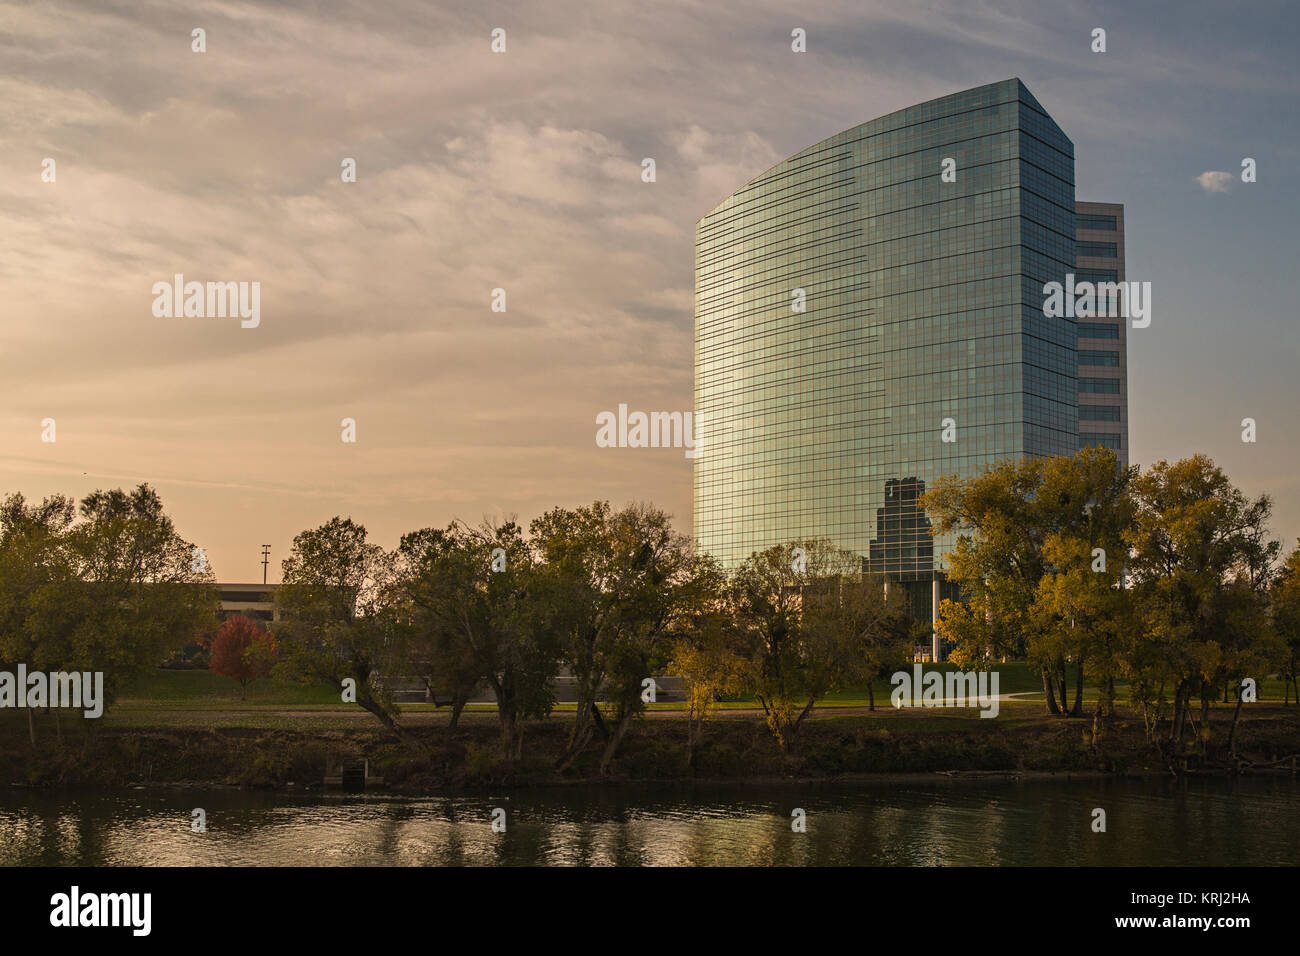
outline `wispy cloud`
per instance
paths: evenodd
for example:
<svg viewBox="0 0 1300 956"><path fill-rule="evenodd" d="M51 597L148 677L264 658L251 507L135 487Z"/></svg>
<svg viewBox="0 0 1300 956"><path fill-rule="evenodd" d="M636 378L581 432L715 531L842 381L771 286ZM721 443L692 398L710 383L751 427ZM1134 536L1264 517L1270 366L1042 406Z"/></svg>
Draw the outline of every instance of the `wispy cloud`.
<svg viewBox="0 0 1300 956"><path fill-rule="evenodd" d="M596 15L580 0L531 7L498 0L448 7L407 0L377 5L347 0L209 1L185 9L160 0L123 4L70 0L55 7L0 1L0 284L0 437L8 489L83 492L108 475L158 475L185 531L236 577L255 573L260 544L330 516L301 502L346 502L390 543L411 523L500 510L527 516L545 507L603 497L656 499L689 524L692 467L681 456L594 447L594 412L618 406L689 410L693 399L693 223L725 196L784 157L844 128L930 97L1020 74L1078 144L1080 179L1110 183L1169 162L1215 117L1243 118L1239 103L1267 115L1296 85L1279 60L1241 55L1243 30L1266 46L1285 34L1267 18L1189 18L1186 32L1118 5L1054 15L1028 0L969 3L834 0L802 10L774 0L738 5L608 0ZM222 320L153 318L151 285L180 272L190 279L260 281L263 322L253 331ZM1278 123L1254 119L1248 133L1226 131L1281 168L1295 156ZM1165 241L1155 218L1132 207L1130 262ZM1112 54L1087 53L1088 28L1110 25ZM1181 203L1195 167L1172 166L1168 192ZM358 444L339 443L340 418L358 420ZM39 422L57 418L59 443L41 446ZM789 51L792 27L808 28L809 53ZM509 53L490 53L490 31L506 28ZM190 30L207 30L207 53L190 52ZM492 289L507 290L508 312L489 311ZM343 158L357 160L358 182L340 182ZM57 182L41 183L41 159L57 160ZM655 158L657 182L641 182L641 161Z"/></svg>

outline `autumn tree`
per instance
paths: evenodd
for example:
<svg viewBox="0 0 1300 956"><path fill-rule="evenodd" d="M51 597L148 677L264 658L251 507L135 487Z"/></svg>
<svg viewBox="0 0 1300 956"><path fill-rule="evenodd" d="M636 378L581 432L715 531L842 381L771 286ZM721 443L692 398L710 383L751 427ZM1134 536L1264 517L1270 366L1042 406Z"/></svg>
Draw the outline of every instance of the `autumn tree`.
<svg viewBox="0 0 1300 956"><path fill-rule="evenodd" d="M246 700L246 688L250 681L269 676L274 665L278 659L278 650L271 634L243 615L237 614L225 621L212 639L209 667L213 673L236 680L240 684L241 700Z"/></svg>
<svg viewBox="0 0 1300 956"><path fill-rule="evenodd" d="M1147 719L1149 732L1167 752L1177 752L1189 730L1203 741L1208 734L1209 702L1227 682L1234 685L1250 673L1260 673L1265 665L1263 599L1279 544L1266 538L1272 502L1266 494L1250 500L1208 457L1198 455L1171 464L1161 460L1133 481L1137 515L1127 535L1136 606L1141 629L1130 686ZM1171 707L1168 733L1158 733L1166 702ZM1197 729L1193 702L1200 702L1200 725ZM1229 733L1230 749L1235 729L1237 707Z"/></svg>
<svg viewBox="0 0 1300 956"><path fill-rule="evenodd" d="M1038 605L1043 578L1060 574L1082 575L1095 559L1094 548L1104 551L1112 576L1123 570L1125 558L1121 534L1129 519L1128 487L1133 471L1120 468L1112 450L1089 446L1073 456L997 462L973 477L941 479L921 500L921 506L933 517L933 534L959 534L948 560L947 576L962 586L962 602L943 601L939 626L942 637L957 644L953 662L967 664L1003 657L1025 657L1039 665L1048 713L1059 715L1081 715L1086 633L1068 618L1056 614L1054 626L1045 626L1053 611ZM1068 681L1070 661L1074 664L1075 702L1070 706Z"/></svg>

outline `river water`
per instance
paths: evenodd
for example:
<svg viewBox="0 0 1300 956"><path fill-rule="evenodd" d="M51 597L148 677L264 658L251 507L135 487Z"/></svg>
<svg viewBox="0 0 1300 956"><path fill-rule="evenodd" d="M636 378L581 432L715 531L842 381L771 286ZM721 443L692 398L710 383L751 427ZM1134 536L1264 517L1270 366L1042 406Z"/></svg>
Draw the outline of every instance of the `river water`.
<svg viewBox="0 0 1300 956"><path fill-rule="evenodd" d="M226 790L127 790L113 793L9 792L0 796L0 865L850 865L1281 865L1294 863L1300 840L1300 784L1287 776L1248 779L1012 780L763 786L549 788L446 797L320 796ZM1106 833L1092 832L1095 808L1106 812ZM492 832L493 809L504 809L505 832ZM207 832L192 831L195 808L204 810ZM803 810L807 832L792 831L795 810Z"/></svg>

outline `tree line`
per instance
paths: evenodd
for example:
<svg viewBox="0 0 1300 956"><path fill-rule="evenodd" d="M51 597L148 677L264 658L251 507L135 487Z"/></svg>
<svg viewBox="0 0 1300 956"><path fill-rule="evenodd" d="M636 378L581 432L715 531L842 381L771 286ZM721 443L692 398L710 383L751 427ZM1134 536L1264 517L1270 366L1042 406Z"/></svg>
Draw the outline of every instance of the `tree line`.
<svg viewBox="0 0 1300 956"><path fill-rule="evenodd" d="M495 700L504 758L513 761L523 756L526 722L548 716L556 705L555 680L564 669L576 699L566 748L555 766L562 771L596 743L600 773L607 772L634 720L646 710L655 676L668 672L684 679L692 757L706 717L722 696L749 693L757 699L778 742L788 748L817 700L841 687L877 677L911 660L914 624L899 590L886 597L880 580L861 574L861 559L820 540L772 547L727 575L709 556L696 554L663 510L640 503L618 510L600 500L587 507L548 510L525 529L513 520L422 529L405 535L392 553L367 540L365 527L340 516L295 538L278 590L280 674L327 683L352 697L395 735L418 745L417 737L401 725L388 678L415 673L452 708L452 727L475 691L486 688Z"/></svg>
<svg viewBox="0 0 1300 956"><path fill-rule="evenodd" d="M904 591L865 571L861 556L818 539L774 545L728 570L694 549L665 512L647 503L618 508L599 500L588 506L551 509L524 527L512 518L410 531L391 551L370 540L364 526L342 515L297 535L282 567L273 637L232 625L213 646L219 669L243 683L273 667L278 680L324 683L368 711L392 734L418 748L431 742L404 726L392 691L399 678L419 678L450 711L453 728L473 695L487 691L495 703L504 760L523 757L527 725L554 712L560 673L572 683L575 702L560 771L595 746L599 771L607 773L636 718L646 711L654 676L670 672L684 682L689 752L693 760L706 721L720 699L745 695L757 702L778 745L789 750L818 701L842 688L861 687L905 667L931 626L912 617ZM1226 741L1229 754L1248 681L1281 672L1289 697L1296 687L1300 637L1300 547L1279 564L1280 544L1268 538L1269 497L1247 498L1203 455L1141 470L1119 467L1112 451L1090 447L1074 456L995 463L975 477L940 479L920 501L936 534L956 537L945 571L961 587L961 600L943 602L939 629L959 667L987 668L1002 660L1028 660L1041 670L1047 712L1064 717L1085 717L1083 685L1099 688L1091 710L1093 747L1103 742L1122 686L1162 753L1207 744L1212 700L1237 700ZM155 491L144 485L132 491L96 491L78 503L57 495L35 506L16 494L0 502L0 663L25 661L30 668L103 670L108 701L141 669L156 666L169 650L216 631L218 599L211 573L176 531Z"/></svg>

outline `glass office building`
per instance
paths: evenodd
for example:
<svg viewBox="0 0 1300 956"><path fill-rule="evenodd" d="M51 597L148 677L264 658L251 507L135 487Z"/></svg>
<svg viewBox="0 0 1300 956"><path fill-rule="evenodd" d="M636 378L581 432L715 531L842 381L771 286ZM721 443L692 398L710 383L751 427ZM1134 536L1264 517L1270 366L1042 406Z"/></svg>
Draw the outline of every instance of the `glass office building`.
<svg viewBox="0 0 1300 956"><path fill-rule="evenodd" d="M940 475L970 475L997 459L1074 453L1079 441L1075 322L1043 315L1043 286L1076 268L1074 146L1018 78L928 101L854 127L797 153L730 195L698 222L696 237L695 427L694 528L697 546L731 567L772 544L819 537L862 554L864 566L908 587L918 613L929 618L950 539L932 539L917 497Z"/></svg>

